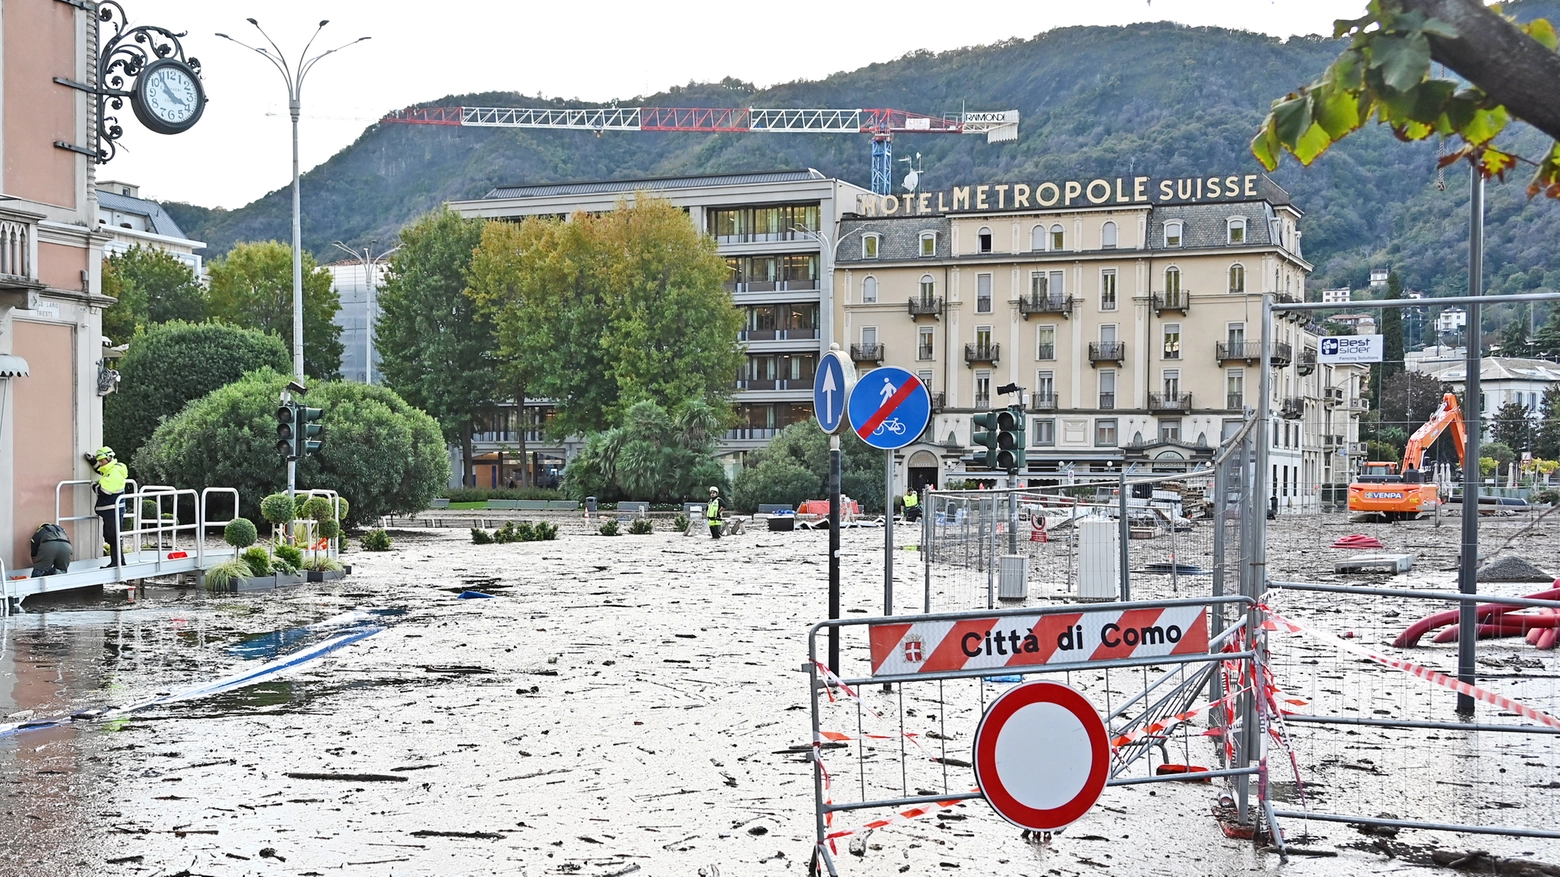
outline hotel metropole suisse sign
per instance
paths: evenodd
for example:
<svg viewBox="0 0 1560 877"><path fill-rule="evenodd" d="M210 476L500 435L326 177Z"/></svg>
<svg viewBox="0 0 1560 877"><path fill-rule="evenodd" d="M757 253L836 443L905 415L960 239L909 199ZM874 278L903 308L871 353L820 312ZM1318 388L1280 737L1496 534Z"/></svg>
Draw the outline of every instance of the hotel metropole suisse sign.
<svg viewBox="0 0 1560 877"><path fill-rule="evenodd" d="M1127 206L1143 204L1188 203L1243 200L1259 196L1258 188L1266 179L1258 174L1156 179L1148 176L1120 177L1026 183L1004 183L959 186L944 190L898 195L858 194L857 213L864 216L906 216L1022 210L1040 208L1106 206Z"/></svg>

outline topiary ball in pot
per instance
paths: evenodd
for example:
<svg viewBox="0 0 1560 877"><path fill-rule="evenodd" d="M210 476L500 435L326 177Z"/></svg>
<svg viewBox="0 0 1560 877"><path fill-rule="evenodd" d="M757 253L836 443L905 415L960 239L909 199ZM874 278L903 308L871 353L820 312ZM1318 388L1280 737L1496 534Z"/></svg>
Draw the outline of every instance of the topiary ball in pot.
<svg viewBox="0 0 1560 877"><path fill-rule="evenodd" d="M339 513L338 520L345 522L349 514L350 504L344 497L337 497L337 504Z"/></svg>
<svg viewBox="0 0 1560 877"><path fill-rule="evenodd" d="M322 522L334 518L334 511L331 501L324 497L315 496L310 498L301 505L300 516Z"/></svg>
<svg viewBox="0 0 1560 877"><path fill-rule="evenodd" d="M237 518L227 524L224 530L224 539L228 544L240 549L249 547L257 541L258 533L255 524L246 518Z"/></svg>
<svg viewBox="0 0 1560 877"><path fill-rule="evenodd" d="M293 497L285 493L276 493L266 497L262 500L260 509L263 517L272 524L283 524L292 521L296 516L296 505Z"/></svg>
<svg viewBox="0 0 1560 877"><path fill-rule="evenodd" d="M341 531L339 523L335 520L328 518L319 522L317 526L317 532L320 537L328 539L338 537Z"/></svg>

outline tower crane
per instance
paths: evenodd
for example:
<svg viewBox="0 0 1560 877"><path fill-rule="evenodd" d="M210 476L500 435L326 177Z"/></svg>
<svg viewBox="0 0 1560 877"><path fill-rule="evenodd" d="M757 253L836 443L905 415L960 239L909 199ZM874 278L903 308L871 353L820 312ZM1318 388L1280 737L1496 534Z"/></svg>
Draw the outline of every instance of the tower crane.
<svg viewBox="0 0 1560 877"><path fill-rule="evenodd" d="M871 191L881 195L892 194L892 137L899 133L934 134L985 134L989 144L1017 140L1019 111L965 112L951 116L936 116L891 109L803 109L616 107L566 109L552 108L441 107L404 109L385 116L381 123L482 127L525 128L597 131L644 131L726 133L866 133L872 136Z"/></svg>

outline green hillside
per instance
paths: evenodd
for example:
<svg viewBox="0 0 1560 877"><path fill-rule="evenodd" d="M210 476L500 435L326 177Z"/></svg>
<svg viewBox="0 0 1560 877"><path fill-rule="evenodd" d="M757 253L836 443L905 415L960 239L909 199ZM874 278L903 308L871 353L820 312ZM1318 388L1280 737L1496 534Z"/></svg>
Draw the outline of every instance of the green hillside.
<svg viewBox="0 0 1560 877"><path fill-rule="evenodd" d="M923 153L925 190L973 182L1145 174L1167 177L1260 171L1247 146L1271 100L1314 77L1339 52L1339 42L1314 38L1277 39L1245 32L1162 24L1061 29L1030 39L941 53L920 52L814 81L788 83L760 91L736 80L690 86L619 103L671 106L890 107L929 113L1016 109L1022 113L1019 142L989 145L977 136L906 135L895 138L896 156ZM354 144L303 177L304 244L326 258L331 241L390 241L405 222L449 199L479 197L494 185L808 167L865 185L869 174L869 141L858 135L608 133L506 130L390 124L370 126ZM1435 143L1398 143L1385 128L1372 127L1346 140L1308 170L1288 160L1275 176L1305 212L1304 251L1317 267L1312 287L1364 286L1371 267L1389 264L1403 274L1405 287L1447 295L1465 288L1467 171L1459 166L1447 170L1444 191L1436 187ZM1526 170L1516 176L1488 191L1488 287L1493 292L1559 285L1560 203L1525 198ZM236 211L214 211L188 205L168 205L182 226L218 254L242 240L289 237L289 195L283 188ZM429 105L535 106L542 102L515 93L455 95ZM1560 2L1530 0L1506 5L1523 19L1542 14L1560 22ZM1525 127L1504 138L1534 154L1542 138Z"/></svg>

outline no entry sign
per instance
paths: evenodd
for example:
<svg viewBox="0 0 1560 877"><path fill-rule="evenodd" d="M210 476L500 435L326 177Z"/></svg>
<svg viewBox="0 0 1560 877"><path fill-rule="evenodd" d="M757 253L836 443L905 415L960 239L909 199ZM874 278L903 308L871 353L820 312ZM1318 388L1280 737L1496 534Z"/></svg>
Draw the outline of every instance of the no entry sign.
<svg viewBox="0 0 1560 877"><path fill-rule="evenodd" d="M1016 686L994 699L977 728L974 746L974 771L981 794L999 815L1020 828L1036 831L1055 831L1077 820L1094 805L1106 785L1109 771L1109 745L1106 727L1097 710L1079 691L1060 683L1040 681Z"/></svg>

